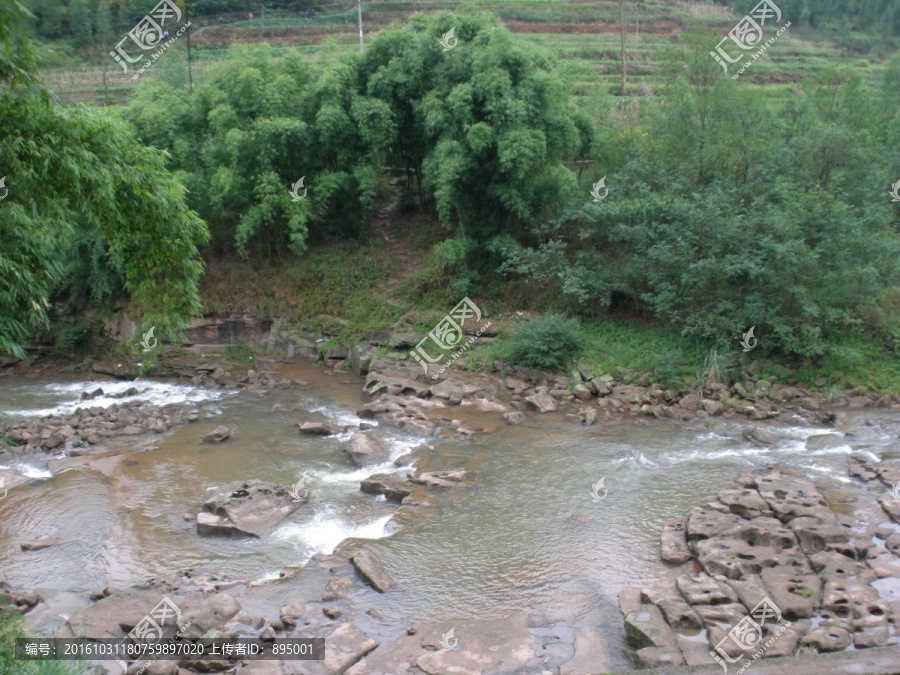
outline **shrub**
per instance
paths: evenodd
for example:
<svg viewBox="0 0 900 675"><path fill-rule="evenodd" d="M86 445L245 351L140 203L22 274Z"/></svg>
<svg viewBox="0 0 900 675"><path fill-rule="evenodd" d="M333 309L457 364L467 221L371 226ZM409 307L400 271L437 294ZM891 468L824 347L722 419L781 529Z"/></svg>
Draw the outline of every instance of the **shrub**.
<svg viewBox="0 0 900 675"><path fill-rule="evenodd" d="M563 368L572 358L577 353L586 347L586 340L581 330L575 322L554 314L548 314L531 320L520 327L512 338L509 347L509 361L518 365L546 370L558 370Z"/></svg>

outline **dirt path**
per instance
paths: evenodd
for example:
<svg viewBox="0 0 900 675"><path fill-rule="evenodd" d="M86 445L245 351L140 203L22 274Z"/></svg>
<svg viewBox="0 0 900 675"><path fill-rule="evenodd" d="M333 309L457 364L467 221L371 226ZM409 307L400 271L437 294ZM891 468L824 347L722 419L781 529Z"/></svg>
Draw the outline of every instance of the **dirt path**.
<svg viewBox="0 0 900 675"><path fill-rule="evenodd" d="M405 242L396 235L391 223L401 192L398 186L399 179L395 177L389 180L392 197L391 201L377 210L368 223L368 229L371 236L376 240L384 240L388 245L393 259L389 278L377 288L377 294L384 296L390 296L406 277L418 267Z"/></svg>

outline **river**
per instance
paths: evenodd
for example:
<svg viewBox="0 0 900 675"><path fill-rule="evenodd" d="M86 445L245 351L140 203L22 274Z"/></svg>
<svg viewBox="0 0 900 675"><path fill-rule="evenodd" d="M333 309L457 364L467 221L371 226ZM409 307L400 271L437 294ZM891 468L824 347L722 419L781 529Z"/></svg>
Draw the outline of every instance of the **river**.
<svg viewBox="0 0 900 675"><path fill-rule="evenodd" d="M370 539L373 551L398 582L396 590L366 598L378 620L358 622L377 639L388 640L420 620L500 618L514 612L527 613L534 632L557 636L581 628L603 636L606 669L629 670L617 591L670 573L659 560L659 533L664 523L714 498L719 487L741 471L774 462L803 471L823 491L848 487L847 458L852 452L896 456L900 417L895 411L852 411L843 445L817 450L806 449L805 438L827 429L809 427L797 419L762 424L781 440L771 449L741 439L746 423L727 420L680 422L643 418L612 426L579 426L559 414L531 415L524 426L506 426L499 414L456 408L453 415L487 431L467 440L424 439L382 425L372 433L391 443L393 459L418 448L420 468L465 468L475 473L474 487L435 491L436 505L411 509L359 492L359 480L380 471L407 472L391 464L357 469L341 447L352 432L326 438L297 435L296 422L323 421L350 427L362 421L354 413L363 401L359 381L328 377L314 366L280 365L277 377L304 378L310 387L259 392L210 389L149 379L127 382L66 377L0 380L0 406L13 420L74 410L82 392L102 386L108 394L136 386L138 400L195 408L211 416L161 436L120 438L105 445L125 452L97 469L65 459L27 470L40 482L12 490L0 504L0 568L7 583L41 592L46 602L27 619L33 632L48 632L88 604L87 594L107 586L122 587L188 568L240 579L273 579L285 568L300 567L316 552L330 552L346 536ZM311 501L266 539L238 540L199 536L184 514L197 512L206 487L252 478L291 486L303 476ZM254 597L276 607L322 591L302 572ZM64 545L37 552L22 552L21 541L50 534ZM222 423L234 431L224 444L201 444L202 436ZM590 487L605 476L603 498L595 501ZM109 405L118 399L92 400L89 405ZM23 467L7 457L3 467ZM271 412L277 403L288 411Z"/></svg>

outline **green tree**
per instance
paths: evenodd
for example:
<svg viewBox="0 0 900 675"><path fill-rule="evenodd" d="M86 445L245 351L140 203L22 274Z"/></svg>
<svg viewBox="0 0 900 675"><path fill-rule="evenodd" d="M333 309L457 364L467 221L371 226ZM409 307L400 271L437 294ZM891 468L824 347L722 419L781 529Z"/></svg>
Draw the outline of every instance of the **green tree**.
<svg viewBox="0 0 900 675"><path fill-rule="evenodd" d="M207 240L205 224L185 206L184 189L165 168L165 154L138 144L127 125L100 112L81 107L64 108L54 104L42 86L29 82L28 43L24 40L21 54L2 60L4 79L0 84L0 136L12 140L0 146L0 165L5 168L8 194L0 206L0 350L24 357L20 344L37 328L45 324L52 294L63 283L66 266L79 263L70 254L78 233L88 233L105 246L109 259L115 261L123 281L117 292L128 294L147 320L169 333L182 327L199 309L197 284L202 268L196 245ZM23 30L24 10L1 8L0 13L0 54L6 54L10 44L5 37Z"/></svg>

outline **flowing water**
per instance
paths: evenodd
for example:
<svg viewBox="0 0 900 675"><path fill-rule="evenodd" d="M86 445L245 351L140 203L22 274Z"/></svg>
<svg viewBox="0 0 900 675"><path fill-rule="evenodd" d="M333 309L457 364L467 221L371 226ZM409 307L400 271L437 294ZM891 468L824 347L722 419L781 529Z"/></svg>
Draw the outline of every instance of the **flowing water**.
<svg viewBox="0 0 900 675"><path fill-rule="evenodd" d="M578 627L603 636L607 653L602 658L608 669L628 669L621 616L615 603L618 590L671 573L659 561L659 533L665 522L713 499L719 487L741 471L775 462L802 470L824 491L848 487L847 458L852 452L892 453L900 425L896 411L868 412L851 420L845 445L819 450L806 449L805 438L827 430L804 426L799 419L766 426L781 439L774 449L742 441L743 423L718 419L710 424L641 419L614 426L582 427L558 415L530 416L526 425L507 427L498 414L454 407L452 416L489 431L469 440L423 439L382 425L372 432L392 445L392 459L418 448L420 468L465 468L475 473L474 487L434 491L436 505L411 510L359 491L359 480L377 472L407 473L392 464L358 469L341 448L353 431L329 438L299 436L294 423L312 420L355 426L361 398L359 382L343 383L313 368L293 366L277 375L311 381L310 389L238 392L173 384L169 381L0 380L0 408L16 419L75 410L80 394L101 385L108 394L136 386L141 393L135 399L200 409L211 416L161 436L120 439L108 444L127 452L89 466L89 459L58 459L46 470L27 468L38 483L12 490L0 504L0 569L7 583L43 592L48 608L31 621L35 630L49 630L86 605L86 594L109 585L120 587L189 568L239 579L273 579L282 569L302 566L314 553L329 552L347 536L364 539L400 585L384 595L361 589L378 619L357 622L378 639L390 640L415 621L500 618L515 612L527 613L533 630L560 637ZM267 538L242 540L198 536L184 513L196 513L207 487L253 478L291 486L303 475L311 500ZM245 609L271 615L282 604L319 599L324 582L301 572L254 595L260 606ZM21 552L20 541L50 535L63 545L36 552ZM222 423L232 429L234 437L222 445L201 444L202 436ZM871 502L877 488L851 488ZM603 476L605 487L594 500L590 488ZM95 399L86 405L107 405L122 399ZM274 404L281 404L290 412L271 412Z"/></svg>

